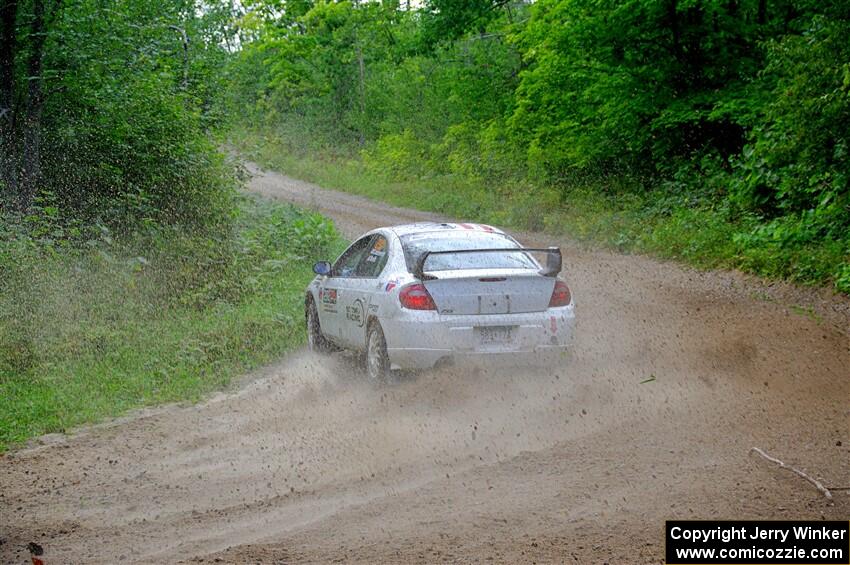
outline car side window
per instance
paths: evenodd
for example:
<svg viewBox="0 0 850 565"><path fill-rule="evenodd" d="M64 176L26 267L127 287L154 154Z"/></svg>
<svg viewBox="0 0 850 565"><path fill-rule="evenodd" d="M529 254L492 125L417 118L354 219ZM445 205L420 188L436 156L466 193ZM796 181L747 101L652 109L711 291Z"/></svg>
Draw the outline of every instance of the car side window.
<svg viewBox="0 0 850 565"><path fill-rule="evenodd" d="M383 270L388 260L388 240L382 235L376 235L370 245L367 253L363 255L357 269L357 276L367 278L375 278L379 276Z"/></svg>
<svg viewBox="0 0 850 565"><path fill-rule="evenodd" d="M374 236L370 235L360 239L350 246L336 262L333 267L332 277L349 278L359 276L357 273L357 268L362 258L368 251Z"/></svg>

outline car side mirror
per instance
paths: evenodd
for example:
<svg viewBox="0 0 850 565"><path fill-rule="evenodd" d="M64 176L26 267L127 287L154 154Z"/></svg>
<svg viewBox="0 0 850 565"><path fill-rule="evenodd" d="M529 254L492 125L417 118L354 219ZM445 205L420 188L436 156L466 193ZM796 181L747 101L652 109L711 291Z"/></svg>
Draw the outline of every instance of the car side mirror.
<svg viewBox="0 0 850 565"><path fill-rule="evenodd" d="M318 261L313 266L313 272L318 275L325 276L330 276L332 269L330 262L326 261Z"/></svg>

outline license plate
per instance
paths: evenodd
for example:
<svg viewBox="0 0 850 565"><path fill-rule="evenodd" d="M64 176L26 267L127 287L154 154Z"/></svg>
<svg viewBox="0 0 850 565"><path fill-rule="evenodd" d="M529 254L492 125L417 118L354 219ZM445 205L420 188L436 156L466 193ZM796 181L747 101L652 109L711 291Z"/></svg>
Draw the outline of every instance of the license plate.
<svg viewBox="0 0 850 565"><path fill-rule="evenodd" d="M512 341L512 326L488 326L478 328L480 343L484 345L489 344L497 344L508 343Z"/></svg>

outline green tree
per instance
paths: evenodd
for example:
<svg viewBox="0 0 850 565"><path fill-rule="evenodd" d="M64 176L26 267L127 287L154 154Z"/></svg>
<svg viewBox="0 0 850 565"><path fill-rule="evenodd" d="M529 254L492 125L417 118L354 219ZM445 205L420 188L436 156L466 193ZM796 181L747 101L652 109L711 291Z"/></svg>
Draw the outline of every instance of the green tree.
<svg viewBox="0 0 850 565"><path fill-rule="evenodd" d="M810 237L825 233L832 237L845 236L850 228L850 41L850 8L844 3L819 6L825 13L811 16L806 20L803 33L784 35L768 43L768 58L763 80L773 87L762 111L763 118L752 131L732 197L743 206L770 215L807 213L811 222Z"/></svg>
<svg viewBox="0 0 850 565"><path fill-rule="evenodd" d="M213 102L215 71L227 55L227 5L199 12L195 1L118 0L107 5L95 0L3 0L2 15L3 50L0 54L0 73L3 77L2 106L2 199L5 208L27 212L38 199L48 198L70 215L118 221L153 216L165 221L200 219L225 214L230 181L204 131L204 110Z"/></svg>

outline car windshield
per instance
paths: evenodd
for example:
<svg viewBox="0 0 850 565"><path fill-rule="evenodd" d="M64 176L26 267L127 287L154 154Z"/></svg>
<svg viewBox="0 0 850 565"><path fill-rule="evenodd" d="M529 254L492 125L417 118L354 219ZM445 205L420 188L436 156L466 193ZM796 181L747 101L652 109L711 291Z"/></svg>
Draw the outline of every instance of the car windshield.
<svg viewBox="0 0 850 565"><path fill-rule="evenodd" d="M538 269L539 265L529 254L511 250L520 248L516 241L503 234L484 232L463 232L453 231L410 234L400 237L408 269L413 272L417 262L425 252L456 251L486 249L506 249L505 253L462 253L428 256L424 270L431 271L472 269L513 268Z"/></svg>

